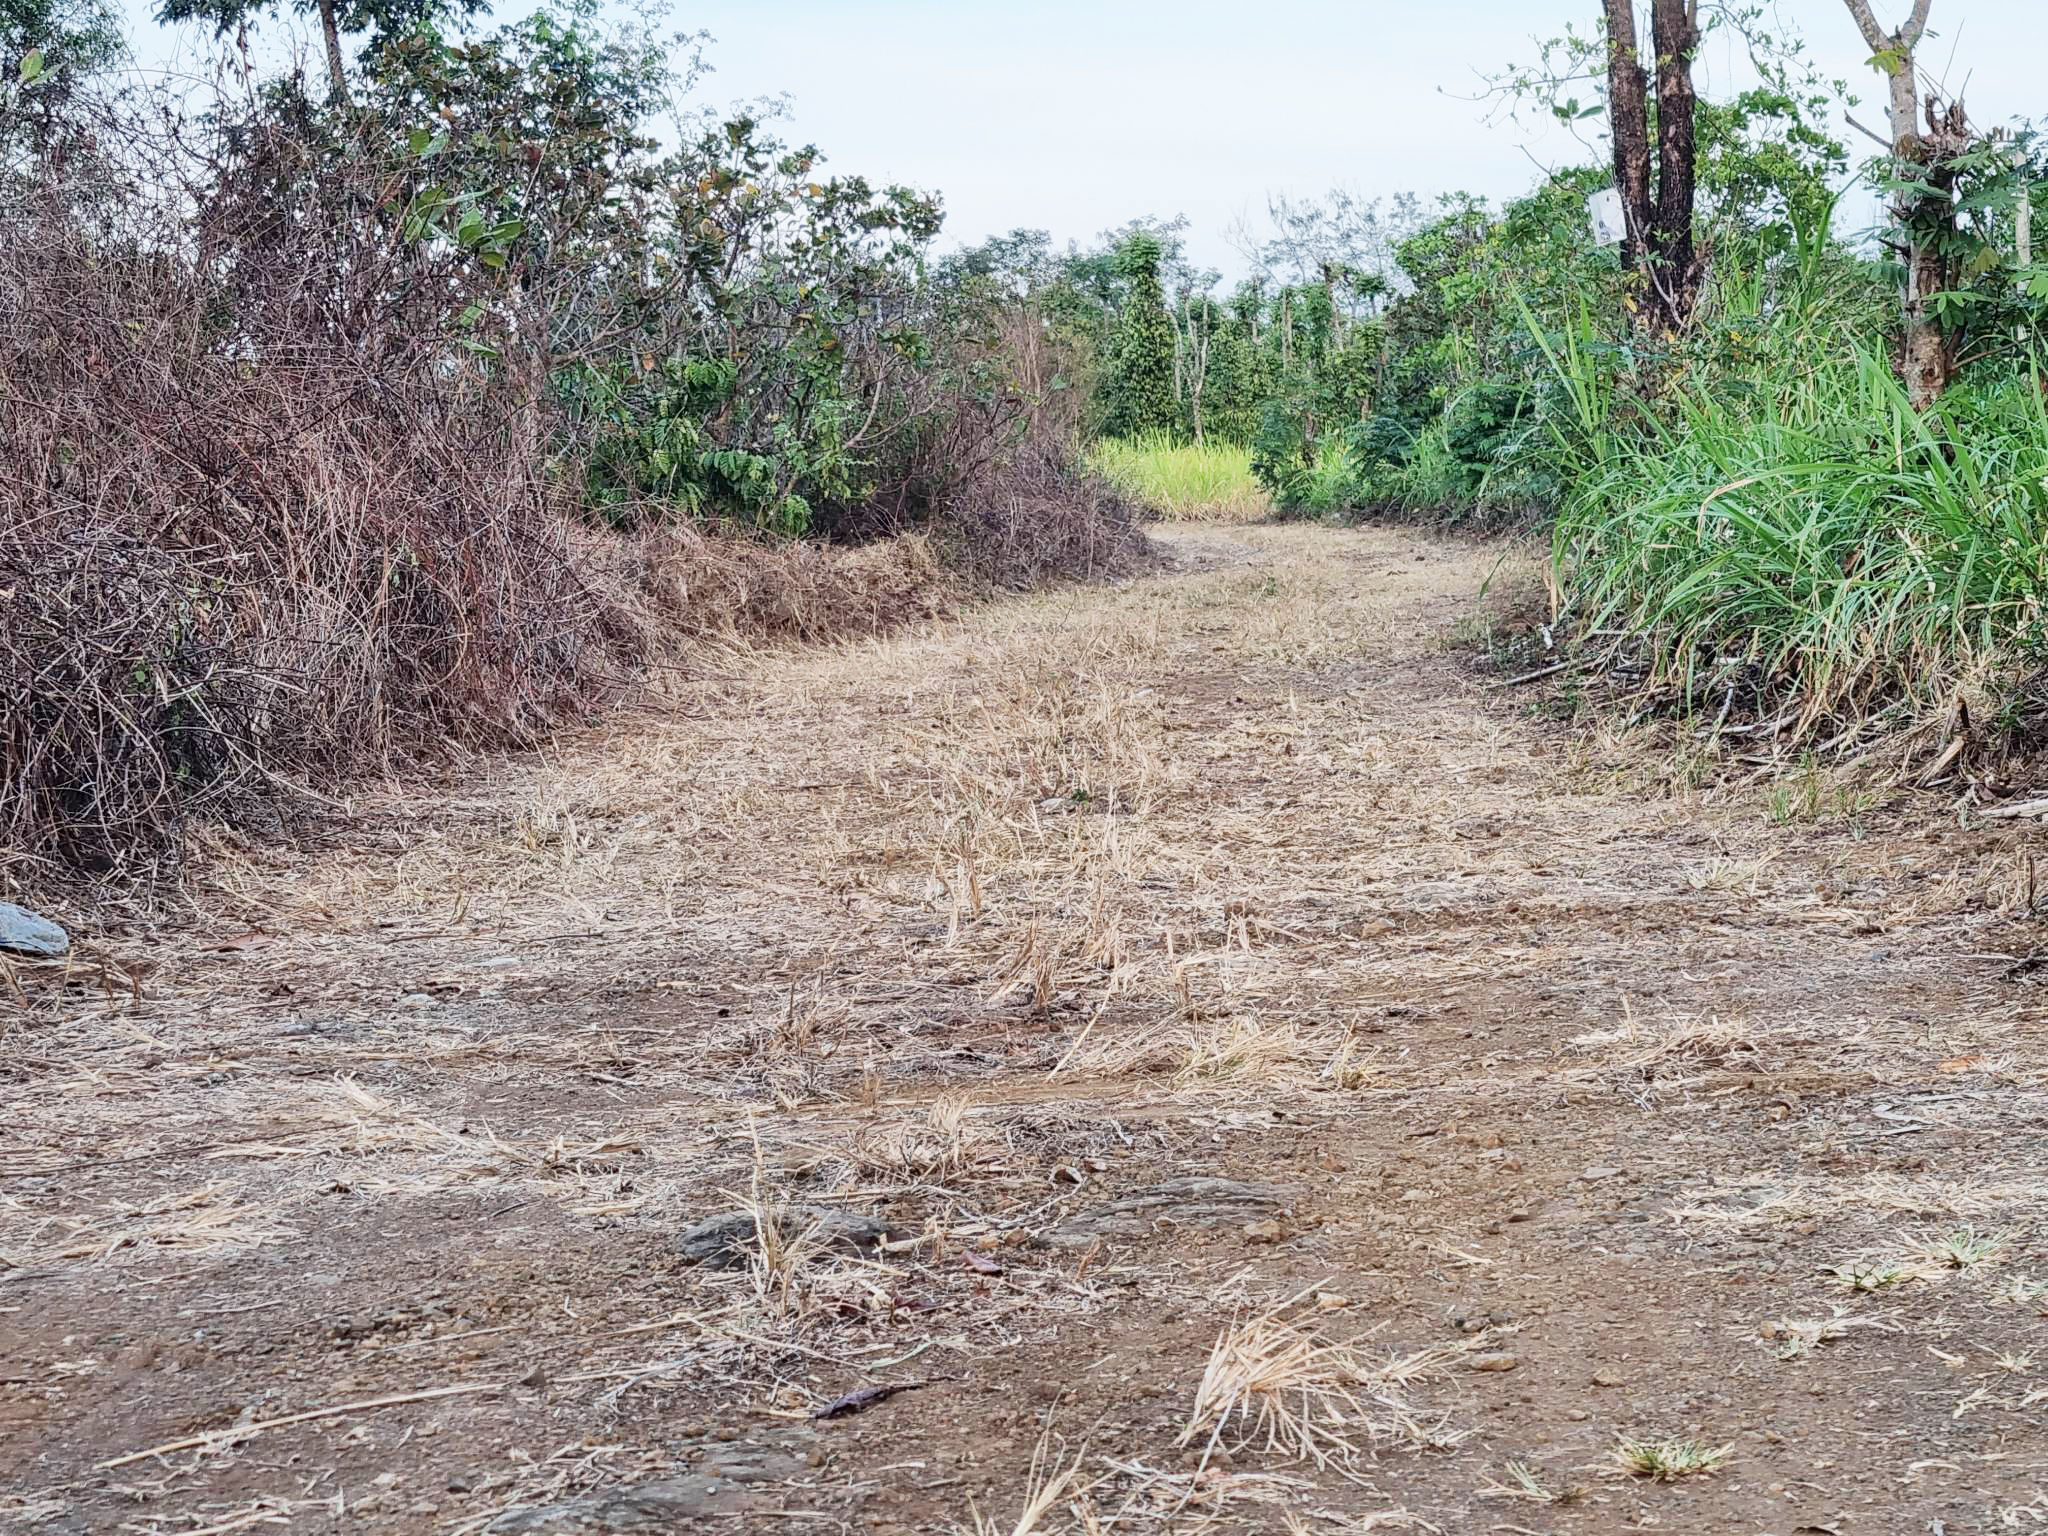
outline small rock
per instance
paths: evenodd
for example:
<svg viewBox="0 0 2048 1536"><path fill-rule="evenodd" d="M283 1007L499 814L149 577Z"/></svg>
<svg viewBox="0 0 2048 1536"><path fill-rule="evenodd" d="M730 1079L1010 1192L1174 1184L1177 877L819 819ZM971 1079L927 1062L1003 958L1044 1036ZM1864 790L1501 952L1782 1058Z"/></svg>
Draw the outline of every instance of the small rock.
<svg viewBox="0 0 2048 1536"><path fill-rule="evenodd" d="M1256 1244L1269 1244L1279 1242L1283 1235L1283 1229L1277 1220L1268 1219L1247 1224L1243 1229L1243 1234L1249 1242Z"/></svg>
<svg viewBox="0 0 2048 1536"><path fill-rule="evenodd" d="M1490 1353L1476 1355L1470 1358L1469 1368L1475 1371L1486 1372L1505 1372L1515 1370L1519 1364L1519 1358L1511 1353Z"/></svg>
<svg viewBox="0 0 2048 1536"><path fill-rule="evenodd" d="M871 1255L890 1235L890 1228L874 1218L824 1207L806 1206L784 1207L776 1213L778 1227L785 1238L794 1238L808 1231L825 1249ZM752 1210L738 1210L703 1220L682 1233L676 1241L677 1252L685 1261L729 1269L745 1262L749 1248L758 1240L758 1227Z"/></svg>
<svg viewBox="0 0 2048 1536"><path fill-rule="evenodd" d="M1609 1369L1602 1369L1595 1372L1591 1379L1593 1385L1600 1387L1613 1388L1624 1385L1624 1379L1620 1373Z"/></svg>
<svg viewBox="0 0 2048 1536"><path fill-rule="evenodd" d="M0 902L0 949L38 956L54 957L64 955L70 947L69 936L62 927L29 910L10 903Z"/></svg>
<svg viewBox="0 0 2048 1536"><path fill-rule="evenodd" d="M1581 1177L1588 1183L1601 1181L1620 1176L1623 1170L1613 1166L1597 1165L1585 1170Z"/></svg>

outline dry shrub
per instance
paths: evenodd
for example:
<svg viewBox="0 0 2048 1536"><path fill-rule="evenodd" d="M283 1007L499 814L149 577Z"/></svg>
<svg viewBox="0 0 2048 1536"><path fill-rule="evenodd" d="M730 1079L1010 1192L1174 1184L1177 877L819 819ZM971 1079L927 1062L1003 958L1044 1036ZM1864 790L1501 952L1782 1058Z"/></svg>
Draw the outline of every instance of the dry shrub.
<svg viewBox="0 0 2048 1536"><path fill-rule="evenodd" d="M905 406L907 415L921 422L893 492L845 521L847 527L867 533L920 529L929 535L945 564L985 587L1018 591L1052 580L1113 575L1132 569L1147 551L1136 508L1081 462L1085 396L1065 383L1078 361L1050 335L1044 318L1033 305L1019 301L991 315L984 333L952 337L953 365L928 381L936 395Z"/></svg>
<svg viewBox="0 0 2048 1536"><path fill-rule="evenodd" d="M562 718L623 675L611 601L574 557L569 508L520 452L510 411L437 378L427 358L373 359L282 304L279 329L226 349L210 341L210 287L174 255L121 254L60 216L37 218L14 209L0 236L0 453L11 469L0 485L0 835L12 849L90 869L144 875L174 850L191 815L245 815L296 781L327 783L414 757L448 735L482 745L518 741Z"/></svg>
<svg viewBox="0 0 2048 1536"><path fill-rule="evenodd" d="M960 590L957 578L941 564L929 541L916 534L853 548L746 535L707 534L685 523L651 530L627 542L605 538L589 552L592 560L608 560L623 603L638 617L644 649L656 655L698 636L731 643L787 639L814 642L874 633L951 610Z"/></svg>
<svg viewBox="0 0 2048 1536"><path fill-rule="evenodd" d="M1128 561L1140 543L1127 509L1071 469L1073 435L1031 317L1012 316L987 344L1011 380L977 394L960 368L918 376L890 501L833 519L836 538L918 535L854 549L705 534L657 506L589 519L578 446L551 394L551 303L570 300L494 283L447 242L398 240L373 216L389 193L383 161L322 152L301 127L258 119L199 159L178 135L128 111L43 148L38 176L0 175L0 591L0 865L16 885L75 870L148 886L172 874L194 818L264 826L324 787L421 762L446 746L514 746L576 719L700 639L821 639L872 632L945 609L962 590L1097 573Z"/></svg>

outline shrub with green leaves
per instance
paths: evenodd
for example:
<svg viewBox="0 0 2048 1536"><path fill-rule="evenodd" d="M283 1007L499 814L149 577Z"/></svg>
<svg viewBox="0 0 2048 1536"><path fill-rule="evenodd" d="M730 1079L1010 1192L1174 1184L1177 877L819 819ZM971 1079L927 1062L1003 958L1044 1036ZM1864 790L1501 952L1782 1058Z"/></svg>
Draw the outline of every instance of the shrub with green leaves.
<svg viewBox="0 0 2048 1536"><path fill-rule="evenodd" d="M1160 277L1161 245L1156 237L1141 233L1128 238L1117 253L1118 270L1129 285L1112 332L1101 384L1103 432L1110 437L1135 437L1176 428L1180 414L1174 391L1175 342L1172 323L1166 312Z"/></svg>

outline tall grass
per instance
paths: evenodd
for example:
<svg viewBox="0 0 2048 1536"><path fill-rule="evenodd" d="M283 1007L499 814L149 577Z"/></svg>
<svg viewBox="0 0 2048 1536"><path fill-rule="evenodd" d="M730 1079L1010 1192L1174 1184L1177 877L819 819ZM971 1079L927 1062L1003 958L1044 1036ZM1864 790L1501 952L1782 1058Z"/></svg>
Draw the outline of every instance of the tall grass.
<svg viewBox="0 0 2048 1536"><path fill-rule="evenodd" d="M1268 514L1271 502L1252 474L1250 449L1212 439L1200 444L1177 440L1168 434L1149 434L1139 439L1102 439L1090 453L1090 465L1126 497L1171 520L1248 520Z"/></svg>
<svg viewBox="0 0 2048 1536"><path fill-rule="evenodd" d="M1786 737L1874 714L1904 725L1961 700L1983 714L2042 646L2041 600L2048 583L2048 414L2038 368L2016 369L1953 390L1925 414L1914 411L1883 357L1837 338L1824 293L1794 281L1788 296L1736 290L1722 324L1747 347L1741 366L1716 368L1649 400L1628 400L1612 388L1613 364L1585 332L1540 338L1571 402L1557 437L1570 484L1555 530L1555 553L1578 629L1646 652L1649 685L1673 691L1686 708L1769 713Z"/></svg>

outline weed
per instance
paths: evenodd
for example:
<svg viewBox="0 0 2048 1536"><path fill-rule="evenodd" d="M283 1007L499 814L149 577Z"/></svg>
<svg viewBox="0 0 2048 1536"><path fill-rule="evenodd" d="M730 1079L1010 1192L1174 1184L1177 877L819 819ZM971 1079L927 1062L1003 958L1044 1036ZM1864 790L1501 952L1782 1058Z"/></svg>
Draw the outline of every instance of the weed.
<svg viewBox="0 0 2048 1536"><path fill-rule="evenodd" d="M1823 1275L1832 1282L1854 1292L1876 1292L1905 1283L1919 1277L1922 1271L1911 1264L1893 1260L1873 1259L1847 1262L1822 1270Z"/></svg>
<svg viewBox="0 0 2048 1536"><path fill-rule="evenodd" d="M1629 1475L1662 1482L1711 1473L1726 1464L1733 1445L1712 1447L1696 1440L1666 1439L1640 1439L1624 1435L1619 1437L1611 1455L1619 1469Z"/></svg>
<svg viewBox="0 0 2048 1536"><path fill-rule="evenodd" d="M1853 820L1869 813L1882 804L1883 796L1875 790L1853 788L1833 781L1821 770L1817 761L1809 753L1795 772L1779 780L1767 797L1767 817L1775 825L1836 820Z"/></svg>
<svg viewBox="0 0 2048 1536"><path fill-rule="evenodd" d="M2012 1235L2010 1229L1979 1233L1973 1226L1967 1226L1939 1235L1923 1236L1915 1240L1913 1255L1936 1268L1968 1271L1995 1262L2003 1255Z"/></svg>
<svg viewBox="0 0 2048 1536"><path fill-rule="evenodd" d="M1477 1491L1477 1497L1488 1499L1516 1499L1542 1504L1558 1504L1571 1502L1582 1496L1585 1490L1577 1485L1555 1490L1546 1484L1536 1470L1523 1461L1511 1460L1506 1464L1504 1480L1487 1474L1487 1480Z"/></svg>

